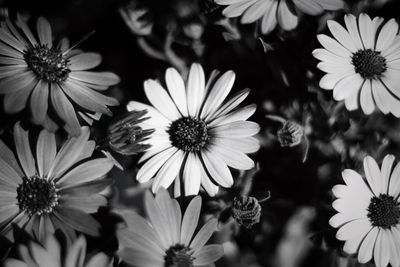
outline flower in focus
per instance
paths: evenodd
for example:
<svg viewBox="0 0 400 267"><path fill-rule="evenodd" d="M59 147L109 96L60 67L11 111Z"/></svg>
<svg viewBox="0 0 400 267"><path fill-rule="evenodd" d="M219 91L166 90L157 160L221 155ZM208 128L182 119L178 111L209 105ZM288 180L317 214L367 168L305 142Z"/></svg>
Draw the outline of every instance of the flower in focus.
<svg viewBox="0 0 400 267"><path fill-rule="evenodd" d="M344 170L342 175L346 185L337 185L332 189L334 194L338 199L334 201L332 205L338 213L330 219L329 223L334 227L339 229L336 235L337 239L345 241L343 250L349 254L358 253L358 259L360 263L366 263L373 258L377 267L386 267L389 263L393 266L400 266L400 205L399 201L400 189L400 163L392 170L395 157L389 154L384 158L381 169L372 157L368 156L364 159L365 180L355 171L348 169Z"/></svg>
<svg viewBox="0 0 400 267"><path fill-rule="evenodd" d="M201 197L197 196L191 200L182 218L181 210L178 202L170 197L168 192L164 188L160 188L154 199L148 190L145 195L145 207L150 224L139 215L131 211L118 211L126 221L127 227L119 229L117 233L120 246L118 254L125 262L138 267L152 266L153 267L172 267L203 266L211 264L223 256L223 247L217 244L209 245L205 245L214 232L217 227L217 218L211 219L202 227L193 239L193 235L197 227L200 214L201 204Z"/></svg>
<svg viewBox="0 0 400 267"><path fill-rule="evenodd" d="M99 193L109 186L112 180L103 178L113 166L112 160L105 158L90 159L95 147L94 141L88 141L90 132L88 127L83 127L80 136L69 138L57 153L55 135L43 129L39 135L36 146L36 158L32 153L29 141L29 133L21 128L18 122L14 128L14 138L16 146L17 159L13 153L4 143L0 141L0 234L9 235L13 223L29 232L43 241L48 233L53 233L56 229L60 229L70 237L75 237L74 229L87 234L95 236L99 234L100 224L88 213L96 213L99 207L107 204L107 199Z"/></svg>
<svg viewBox="0 0 400 267"><path fill-rule="evenodd" d="M101 56L96 53L85 53L69 48L67 41L63 41L58 44L53 43L51 26L47 20L41 17L37 21L37 40L32 33L23 19L19 15L15 27L9 20L0 27L0 94L4 94L4 108L7 113L15 113L23 110L29 101L33 122L53 131L57 125L49 115L50 110L54 109L59 118L65 123L64 127L69 134L76 136L80 134L80 124L77 117L76 112L85 119L98 119L100 114L112 114L108 107L118 105L118 101L99 92L105 90L110 86L119 83L119 77L112 72L97 72L87 71L101 64ZM51 102L52 108L47 104Z"/></svg>
<svg viewBox="0 0 400 267"><path fill-rule="evenodd" d="M267 34L274 30L278 23L286 31L292 30L297 27L298 21L297 13L299 11L306 14L315 16L321 14L325 10L337 10L343 8L344 4L342 0L215 0L216 3L220 5L229 5L223 11L224 15L229 18L241 16L241 23L245 24L252 23L260 19L261 21L261 30L263 34Z"/></svg>
<svg viewBox="0 0 400 267"><path fill-rule="evenodd" d="M119 11L120 14L129 28L135 35L144 36L151 34L153 27L153 23L147 21L143 18L146 14L148 12L146 9L142 8L138 8L136 3L133 0L130 4L125 7L120 8Z"/></svg>
<svg viewBox="0 0 400 267"><path fill-rule="evenodd" d="M376 106L385 114L391 113L397 117L400 117L400 41L398 33L398 25L394 18L383 24L383 18L375 17L372 21L367 14L360 14L357 21L354 15L345 15L345 22L347 30L335 21L328 21L328 26L334 38L319 34L318 39L325 49L317 49L313 51L313 55L322 62L318 63L318 68L327 73L320 81L320 87L329 90L333 90L333 98L338 101L344 100L347 110L362 109L365 114L371 114Z"/></svg>
<svg viewBox="0 0 400 267"><path fill-rule="evenodd" d="M254 225L260 222L261 211L261 207L258 200L255 197L247 196L234 197L233 205L231 212L232 212L232 216L236 221L239 224L246 228L250 228Z"/></svg>
<svg viewBox="0 0 400 267"><path fill-rule="evenodd" d="M32 267L36 266L43 267L112 267L112 262L108 256L101 252L89 257L86 254L86 239L82 236L78 237L64 252L61 245L53 235L49 235L44 242L42 246L32 241L29 246L24 245L20 245L18 249L21 260L10 258L6 259L4 267Z"/></svg>
<svg viewBox="0 0 400 267"><path fill-rule="evenodd" d="M125 155L133 155L142 152L146 151L151 146L148 144L144 144L145 141L148 140L150 134L154 132L153 128L144 130L138 124L148 119L148 117L144 117L147 111L143 110L144 111L131 111L125 114L120 118L118 119L108 127L108 144L111 149L116 152Z"/></svg>
<svg viewBox="0 0 400 267"><path fill-rule="evenodd" d="M218 80L214 74L206 86L202 67L198 64L192 64L186 86L181 76L175 69L171 68L166 71L167 92L158 82L151 80L145 81L144 86L146 96L154 107L134 101L128 103L128 110L146 110L151 118L137 125L145 129L155 129L148 142L152 147L146 151L139 162L147 161L140 169L137 174L137 180L143 183L155 176L152 187L154 193L161 187L168 188L175 180L175 195L179 196L182 183L185 195L198 194L201 185L212 196L218 192L218 184L224 187L231 187L233 183L232 175L227 166L239 169L250 169L254 167L254 162L245 154L256 152L259 148L259 142L252 136L259 132L259 125L254 122L246 121L255 111L255 105L251 105L241 108L236 107L248 96L249 90L243 90L231 98L225 101L234 83L235 75L232 71L225 72Z"/></svg>

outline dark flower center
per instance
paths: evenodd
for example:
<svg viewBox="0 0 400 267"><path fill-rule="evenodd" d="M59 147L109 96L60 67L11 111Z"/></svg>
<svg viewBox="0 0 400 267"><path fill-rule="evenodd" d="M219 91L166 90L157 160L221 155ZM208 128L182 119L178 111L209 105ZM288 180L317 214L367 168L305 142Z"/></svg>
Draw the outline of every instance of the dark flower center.
<svg viewBox="0 0 400 267"><path fill-rule="evenodd" d="M170 136L170 140L174 146L182 150L187 152L200 151L206 144L209 138L207 131L206 123L201 120L189 117L185 117L177 120L172 123L168 131Z"/></svg>
<svg viewBox="0 0 400 267"><path fill-rule="evenodd" d="M25 176L22 183L18 186L17 191L17 197L19 208L27 212L30 216L35 215L41 215L44 213L51 213L58 204L59 195L58 195L55 187L54 182L48 180L37 176L26 178Z"/></svg>
<svg viewBox="0 0 400 267"><path fill-rule="evenodd" d="M373 226L380 227L387 229L398 224L400 221L400 208L397 202L393 197L386 194L380 194L378 198L375 196L371 198L371 201L368 207L368 213L367 215L371 222Z"/></svg>
<svg viewBox="0 0 400 267"><path fill-rule="evenodd" d="M171 247L166 251L165 262L165 267L193 267L194 265L193 263L194 257L192 257L192 253L190 249L182 245L178 244L176 245Z"/></svg>
<svg viewBox="0 0 400 267"><path fill-rule="evenodd" d="M68 67L68 60L64 58L60 49L53 47L48 49L47 45L37 45L33 47L29 47L27 51L25 51L24 56L26 62L28 66L35 74L39 78L45 81L53 83L59 83L65 81L70 73L70 69Z"/></svg>
<svg viewBox="0 0 400 267"><path fill-rule="evenodd" d="M365 50L359 50L355 53L353 53L352 59L352 63L355 67L355 71L360 74L363 78L368 79L374 79L378 78L381 74L387 70L386 59L382 56L380 52L371 50L370 48Z"/></svg>

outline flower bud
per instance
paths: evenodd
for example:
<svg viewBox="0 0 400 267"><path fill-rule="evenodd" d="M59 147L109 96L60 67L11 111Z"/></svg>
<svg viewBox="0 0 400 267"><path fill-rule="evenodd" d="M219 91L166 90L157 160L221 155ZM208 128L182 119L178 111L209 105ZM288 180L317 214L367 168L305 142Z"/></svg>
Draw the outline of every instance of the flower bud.
<svg viewBox="0 0 400 267"><path fill-rule="evenodd" d="M260 222L261 211L261 207L258 200L254 197L248 196L240 196L234 198L233 204L231 212L232 212L232 216L236 221L239 224L247 228L251 228L255 224Z"/></svg>
<svg viewBox="0 0 400 267"><path fill-rule="evenodd" d="M125 155L133 155L147 150L151 145L142 143L147 140L150 134L154 132L154 129L149 129L143 130L138 124L148 119L148 117L142 117L148 112L145 110L141 111L131 111L125 114L119 119L115 122L109 125L107 133L107 138L109 147L116 152Z"/></svg>
<svg viewBox="0 0 400 267"><path fill-rule="evenodd" d="M145 20L143 17L148 12L147 10L142 8L138 8L136 4L133 1L132 3L126 6L119 9L119 12L122 17L127 25L130 29L135 35L144 36L151 34L153 26L153 23Z"/></svg>
<svg viewBox="0 0 400 267"><path fill-rule="evenodd" d="M303 127L295 122L287 120L283 124L282 128L278 130L277 135L279 141L282 147L292 147L300 144L302 140L304 134L304 130Z"/></svg>

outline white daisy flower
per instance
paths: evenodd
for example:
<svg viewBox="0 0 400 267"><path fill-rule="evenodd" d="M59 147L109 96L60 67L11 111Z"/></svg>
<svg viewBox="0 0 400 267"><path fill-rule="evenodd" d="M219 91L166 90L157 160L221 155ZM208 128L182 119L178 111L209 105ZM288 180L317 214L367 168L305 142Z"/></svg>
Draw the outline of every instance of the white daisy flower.
<svg viewBox="0 0 400 267"><path fill-rule="evenodd" d="M233 178L228 166L238 169L250 169L254 167L254 162L245 154L256 152L259 148L259 142L252 136L258 133L260 127L256 122L245 121L255 112L256 106L252 104L242 108L236 108L248 96L249 90L243 90L225 102L225 100L233 85L235 78L234 72L228 71L217 79L215 71L206 86L202 67L198 64L192 64L186 86L181 76L175 69L171 68L166 71L166 83L168 91L154 80L145 80L144 87L146 96L154 107L134 101L128 103L128 110L147 110L150 119L137 124L143 129L155 129L148 142L153 146L142 156L139 162L147 161L140 169L137 174L137 180L142 183L146 182L155 177L152 187L154 193L161 187L168 188L175 180L175 196L180 195L182 185L185 195L198 194L201 185L212 197L218 190L217 183L223 187L231 187L233 183Z"/></svg>
<svg viewBox="0 0 400 267"><path fill-rule="evenodd" d="M389 263L394 267L400 266L400 205L399 201L400 191L400 163L392 170L395 157L392 155L387 155L384 159L380 170L374 158L367 156L364 160L364 168L366 180L361 177L361 175L354 171L349 169L344 170L342 175L346 185L336 185L333 189L333 193L338 199L332 203L333 207L338 213L329 220L330 225L336 228L340 228L336 235L337 239L345 241L344 248L345 252L351 254L357 253L359 262L364 264L373 258L377 267L386 267Z"/></svg>
<svg viewBox="0 0 400 267"><path fill-rule="evenodd" d="M362 109L365 114L370 114L374 111L375 106L385 114L391 113L400 118L400 37L397 32L399 27L394 18L383 24L383 18L375 17L372 21L367 14L360 14L357 21L355 16L349 14L344 17L347 30L335 21L328 21L328 26L334 38L319 34L318 39L325 49L317 49L313 51L313 55L322 62L318 63L318 68L327 73L320 81L320 87L329 90L333 90L333 96L336 101L344 100L348 110Z"/></svg>
<svg viewBox="0 0 400 267"><path fill-rule="evenodd" d="M67 242L65 245L59 242L54 235L48 235L42 245L32 241L27 245L19 245L18 248L20 259L8 258L3 265L6 267L113 267L113 261L103 252L87 254L87 243L84 236L79 237L71 243Z"/></svg>
<svg viewBox="0 0 400 267"><path fill-rule="evenodd" d="M215 0L216 3L220 5L229 5L222 11L225 16L230 18L242 16L240 22L244 24L252 23L260 19L261 21L261 30L264 35L274 30L278 23L286 31L292 30L297 27L298 21L297 13L300 12L306 14L315 16L320 14L325 10L337 10L343 8L344 4L342 0Z"/></svg>
<svg viewBox="0 0 400 267"><path fill-rule="evenodd" d="M126 262L133 266L142 267L179 267L214 266L213 263L223 256L224 252L222 245L216 244L206 245L206 244L217 228L218 220L215 218L208 220L194 236L195 231L198 226L202 202L201 197L197 196L191 200L184 214L182 214L179 204L176 200L171 198L169 194L164 188L160 188L155 197L148 190L145 195L145 208L149 221L146 220L134 212L127 210L117 212L126 220L126 227L117 230L119 245L118 255Z"/></svg>
<svg viewBox="0 0 400 267"><path fill-rule="evenodd" d="M0 25L0 95L4 95L4 110L8 113L17 113L30 106L33 122L44 127L50 131L56 130L58 126L55 121L61 120L65 129L70 135L77 136L81 133L81 126L77 114L90 124L95 120L99 119L102 114L113 115L107 106L114 106L119 104L117 100L102 94L109 86L116 85L120 80L118 76L110 72L95 72L90 70L100 65L102 58L98 53L84 53L69 46L69 42L65 38L59 43L54 42L51 25L45 18L41 17L37 20L36 38L25 21L18 15L15 24L8 20Z"/></svg>

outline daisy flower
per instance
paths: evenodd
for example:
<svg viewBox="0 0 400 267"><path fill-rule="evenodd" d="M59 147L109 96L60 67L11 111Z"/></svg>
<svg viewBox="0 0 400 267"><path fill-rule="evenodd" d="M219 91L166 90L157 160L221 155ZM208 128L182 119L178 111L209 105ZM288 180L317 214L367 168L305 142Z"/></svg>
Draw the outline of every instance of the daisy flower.
<svg viewBox="0 0 400 267"><path fill-rule="evenodd" d="M170 197L168 192L164 188L160 188L154 199L148 190L145 195L145 207L149 220L149 222L137 214L131 211L117 211L126 220L126 227L117 230L119 245L118 255L127 263L138 267L172 267L205 266L211 264L223 256L223 247L217 244L209 245L205 245L216 229L218 221L216 218L210 219L198 232L193 239L193 235L197 227L200 214L201 204L201 197L197 196L191 200L182 218L181 210L178 202Z"/></svg>
<svg viewBox="0 0 400 267"><path fill-rule="evenodd" d="M49 115L50 111L54 110L58 118L65 123L64 127L68 133L75 136L80 134L80 125L76 113L86 119L98 119L100 114L106 114L111 115L111 111L106 106L118 105L118 101L101 93L109 87L119 82L119 77L110 72L94 72L89 70L101 64L101 56L96 53L85 53L69 48L66 40L55 45L52 38L52 30L48 21L42 17L37 20L37 39L32 33L24 20L19 15L15 26L8 20L0 26L0 94L4 95L4 107L6 112L11 113L19 112L29 104L33 122L53 131L57 125Z"/></svg>
<svg viewBox="0 0 400 267"><path fill-rule="evenodd" d="M298 21L297 13L301 12L305 14L316 16L324 12L324 10L337 10L343 8L344 4L342 0L215 0L216 3L220 5L228 5L223 11L224 16L231 18L241 16L240 22L244 24L252 23L260 19L262 33L267 34L274 30L278 23L284 30L289 31L297 27Z"/></svg>
<svg viewBox="0 0 400 267"><path fill-rule="evenodd" d="M345 15L346 29L333 20L328 21L328 26L334 38L319 34L318 39L325 49L315 49L312 54L321 61L318 65L319 69L327 73L320 81L320 87L329 90L333 90L333 98L338 101L344 100L347 110L354 110L360 107L366 115L374 112L375 106L385 114L391 113L400 118L400 38L398 34L398 25L393 18L384 24L382 18L376 16L372 21L367 14L360 14L358 21L354 15Z"/></svg>
<svg viewBox="0 0 400 267"><path fill-rule="evenodd" d="M259 142L253 137L260 129L258 123L246 121L255 111L256 105L251 105L241 108L236 107L248 96L249 90L243 90L225 102L225 100L233 85L235 78L234 72L228 71L217 79L215 72L206 86L202 67L198 64L192 64L186 86L180 74L173 68L167 69L165 78L168 92L155 80L147 80L144 84L145 94L154 107L134 101L128 103L128 110L147 110L149 119L137 125L145 129L156 129L147 142L153 147L146 151L138 162L148 160L140 169L137 174L137 180L142 183L148 181L155 176L152 187L154 193L161 187L168 188L175 180L175 196L181 195L181 184L186 195L198 194L201 185L212 197L218 190L217 183L223 187L231 187L233 183L232 175L227 166L239 169L250 169L254 167L254 162L245 154L256 152L259 148Z"/></svg>
<svg viewBox="0 0 400 267"><path fill-rule="evenodd" d="M7 259L4 264L5 267L32 267L36 266L43 267L112 267L112 262L108 256L102 252L97 253L90 257L87 257L86 252L86 240L82 235L78 238L69 246L64 251L61 245L53 235L49 235L43 243L43 246L35 242L31 242L29 246L24 245L20 245L18 249L20 260L11 258Z"/></svg>
<svg viewBox="0 0 400 267"><path fill-rule="evenodd" d="M342 175L346 185L336 185L333 189L333 193L338 199L334 201L332 205L338 213L330 219L329 223L334 227L339 229L336 235L337 239L345 241L344 247L344 251L350 254L357 253L359 262L364 264L373 258L377 267L385 267L390 263L392 267L400 266L400 205L399 201L400 191L400 163L392 170L395 157L391 155L388 155L384 158L381 169L372 157L368 156L364 159L364 168L366 181L361 175L354 171L349 169L344 170Z"/></svg>
<svg viewBox="0 0 400 267"><path fill-rule="evenodd" d="M73 229L94 236L99 234L100 224L88 213L96 213L99 207L107 204L106 198L99 193L110 185L111 180L103 178L113 166L112 160L105 158L89 159L94 151L95 143L88 140L90 132L88 127L83 127L80 136L69 138L57 153L55 135L43 129L39 135L36 146L36 158L32 153L29 141L29 134L17 123L14 128L14 138L16 146L17 158L13 152L0 140L0 234L8 235L14 223L43 241L48 233L52 233L57 229L62 229L70 238L75 235Z"/></svg>

